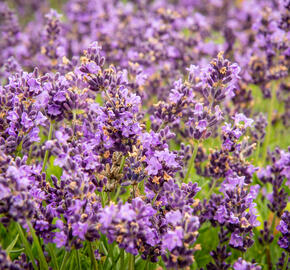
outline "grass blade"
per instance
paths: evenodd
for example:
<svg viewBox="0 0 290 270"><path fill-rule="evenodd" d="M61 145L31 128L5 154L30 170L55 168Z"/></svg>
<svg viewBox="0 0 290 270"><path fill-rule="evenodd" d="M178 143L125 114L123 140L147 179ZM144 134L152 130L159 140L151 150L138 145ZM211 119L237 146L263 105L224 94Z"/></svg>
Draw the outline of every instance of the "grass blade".
<svg viewBox="0 0 290 270"><path fill-rule="evenodd" d="M43 269L48 270L49 268L41 246L38 238L33 227L32 226L30 222L28 222L28 225L30 229L33 238L34 244L35 242L38 253L41 267L41 269Z"/></svg>
<svg viewBox="0 0 290 270"><path fill-rule="evenodd" d="M54 268L53 269L59 270L59 268L57 260L52 244L49 243L47 246L49 254L51 258L52 262Z"/></svg>
<svg viewBox="0 0 290 270"><path fill-rule="evenodd" d="M76 249L76 256L77 260L78 270L81 270L81 265L80 261L79 250Z"/></svg>
<svg viewBox="0 0 290 270"><path fill-rule="evenodd" d="M94 255L94 251L92 245L92 243L90 242L88 242L89 249L88 250L92 265L93 269L93 270L97 270L98 268L98 266Z"/></svg>
<svg viewBox="0 0 290 270"><path fill-rule="evenodd" d="M65 251L65 254L63 258L60 270L64 270L67 263L69 256L70 258L70 253Z"/></svg>
<svg viewBox="0 0 290 270"><path fill-rule="evenodd" d="M19 238L19 234L17 234L17 236L15 238L6 249L6 253L9 254L12 250L17 242L18 238Z"/></svg>
<svg viewBox="0 0 290 270"><path fill-rule="evenodd" d="M25 249L26 253L30 259L34 269L37 270L38 268L35 262L35 259L33 255L32 250L28 241L25 236L23 232L23 230L19 223L17 223L16 226L19 233L20 237Z"/></svg>

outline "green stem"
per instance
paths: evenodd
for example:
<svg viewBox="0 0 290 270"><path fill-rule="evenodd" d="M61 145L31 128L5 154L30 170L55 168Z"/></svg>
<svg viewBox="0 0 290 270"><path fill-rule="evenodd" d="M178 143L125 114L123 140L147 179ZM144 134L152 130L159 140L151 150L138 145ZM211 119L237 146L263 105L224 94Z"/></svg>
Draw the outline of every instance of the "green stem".
<svg viewBox="0 0 290 270"><path fill-rule="evenodd" d="M135 256L133 254L129 253L128 256L129 257L128 260L128 270L134 270L135 268Z"/></svg>
<svg viewBox="0 0 290 270"><path fill-rule="evenodd" d="M45 154L42 168L42 172L46 171L45 170L46 164L48 159L49 151L50 150L46 150ZM47 140L51 140L52 136L53 128L53 123L51 120L50 125L49 132Z"/></svg>
<svg viewBox="0 0 290 270"><path fill-rule="evenodd" d="M105 207L105 195L103 191L101 191L101 199L102 207Z"/></svg>
<svg viewBox="0 0 290 270"><path fill-rule="evenodd" d="M274 233L275 226L276 220L276 215L274 212L274 214L271 226L271 232Z"/></svg>
<svg viewBox="0 0 290 270"><path fill-rule="evenodd" d="M41 268L42 269L48 270L49 268L45 257L39 240L37 235L36 234L34 229L30 222L28 220L28 225L33 238L34 243L35 243L39 258L40 262Z"/></svg>
<svg viewBox="0 0 290 270"><path fill-rule="evenodd" d="M81 270L81 266L79 252L76 248L76 256L77 260L78 270Z"/></svg>
<svg viewBox="0 0 290 270"><path fill-rule="evenodd" d="M119 173L122 173L123 171L123 170L125 163L126 159L126 155L124 155L123 157L122 155L122 160L121 160Z"/></svg>
<svg viewBox="0 0 290 270"><path fill-rule="evenodd" d="M287 270L288 268L287 269L288 264L289 254L287 251L287 257L286 255L285 261L283 267L283 269L281 270Z"/></svg>
<svg viewBox="0 0 290 270"><path fill-rule="evenodd" d="M32 152L33 145L31 145L29 149L28 157L27 162L29 164L30 164Z"/></svg>
<svg viewBox="0 0 290 270"><path fill-rule="evenodd" d="M48 250L49 253L51 258L54 269L59 270L59 268L56 255L55 254L54 250L51 243L50 242L47 246Z"/></svg>
<svg viewBox="0 0 290 270"><path fill-rule="evenodd" d="M89 255L90 257L93 270L97 270L98 268L98 267L95 257L93 247L91 242L88 242L89 250Z"/></svg>
<svg viewBox="0 0 290 270"><path fill-rule="evenodd" d="M76 123L76 112L74 108L73 113L73 135L75 135Z"/></svg>
<svg viewBox="0 0 290 270"><path fill-rule="evenodd" d="M121 248L120 255L120 269L123 270L124 268L125 262L124 257L124 253L125 253L123 248Z"/></svg>
<svg viewBox="0 0 290 270"><path fill-rule="evenodd" d="M117 192L116 192L114 197L114 201L118 201L117 200L119 196L121 191L121 187L120 186L117 188Z"/></svg>
<svg viewBox="0 0 290 270"><path fill-rule="evenodd" d="M270 105L268 113L268 124L267 128L265 141L264 143L262 159L262 164L260 165L264 165L266 160L267 154L267 150L270 142L272 126L272 116L276 99L276 90L277 86L279 83L279 81L275 81L273 82L272 83L272 95L270 103Z"/></svg>
<svg viewBox="0 0 290 270"><path fill-rule="evenodd" d="M144 270L149 270L150 266L149 268L150 264L149 266L149 258L148 260L147 258L146 263L144 267Z"/></svg>
<svg viewBox="0 0 290 270"><path fill-rule="evenodd" d="M197 154L198 148L198 141L194 149L194 151L191 158L189 162L189 166L186 174L184 179L184 183L187 183L188 179L191 174L195 159Z"/></svg>
<svg viewBox="0 0 290 270"><path fill-rule="evenodd" d="M207 196L208 198L208 200L211 196L213 192L215 187L216 187L217 179L214 179L214 181L209 191Z"/></svg>
<svg viewBox="0 0 290 270"><path fill-rule="evenodd" d="M132 193L134 199L136 196L136 186L134 183L132 187L133 188L132 192L133 190L133 195Z"/></svg>
<svg viewBox="0 0 290 270"><path fill-rule="evenodd" d="M155 195L153 199L151 204L152 204L153 207L156 200L159 193L159 190Z"/></svg>
<svg viewBox="0 0 290 270"><path fill-rule="evenodd" d="M107 266L111 260L112 257L113 259L113 254L114 244L113 242L110 246L109 244L108 250L109 248L108 252L108 256L107 254L106 259L104 263L104 269L107 269ZM111 263L113 264L112 261Z"/></svg>
<svg viewBox="0 0 290 270"><path fill-rule="evenodd" d="M260 149L261 143L259 140L257 143L256 156L256 161L260 160L259 159L260 153Z"/></svg>
<svg viewBox="0 0 290 270"><path fill-rule="evenodd" d="M65 254L63 258L60 270L64 270L66 266L69 256L70 258L70 253L65 251Z"/></svg>
<svg viewBox="0 0 290 270"><path fill-rule="evenodd" d="M19 223L16 223L16 226L18 231L23 244L27 255L29 256L34 269L37 270L38 268L35 262L35 259L33 255L32 250L28 241L25 236L23 232L23 230Z"/></svg>

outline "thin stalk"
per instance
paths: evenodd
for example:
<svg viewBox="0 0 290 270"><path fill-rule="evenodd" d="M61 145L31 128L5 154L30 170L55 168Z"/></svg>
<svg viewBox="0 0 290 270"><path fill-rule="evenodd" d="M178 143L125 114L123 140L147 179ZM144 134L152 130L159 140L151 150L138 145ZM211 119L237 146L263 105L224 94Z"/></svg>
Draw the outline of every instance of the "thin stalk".
<svg viewBox="0 0 290 270"><path fill-rule="evenodd" d="M35 270L39 269L38 268L35 262L35 259L33 255L32 250L28 241L25 236L23 232L23 230L19 223L16 223L16 226L21 239L25 249L26 253L30 258L32 265Z"/></svg>
<svg viewBox="0 0 290 270"><path fill-rule="evenodd" d="M32 147L33 149L32 145L33 146L32 144L29 149L28 157L27 162L29 164L30 164L32 152Z"/></svg>
<svg viewBox="0 0 290 270"><path fill-rule="evenodd" d="M75 135L75 130L76 132L75 128L76 130L76 112L74 108L73 113L73 122L72 120L73 124L72 122L73 126L73 135Z"/></svg>
<svg viewBox="0 0 290 270"><path fill-rule="evenodd" d="M217 182L217 179L214 179L214 181L209 191L207 196L208 198L209 199L214 190L215 187Z"/></svg>
<svg viewBox="0 0 290 270"><path fill-rule="evenodd" d="M109 205L111 200L110 190L109 192L108 190L107 195L107 205Z"/></svg>
<svg viewBox="0 0 290 270"><path fill-rule="evenodd" d="M107 265L109 264L109 260L110 262L112 257L113 257L114 244L113 242L110 246L109 244L109 248L108 255L107 254L106 259L104 263L104 269L107 269ZM112 265L113 265L113 264L111 261Z"/></svg>
<svg viewBox="0 0 290 270"><path fill-rule="evenodd" d="M267 244L266 249L266 256L267 264L269 268L267 269L272 269L271 255L270 251L269 244Z"/></svg>
<svg viewBox="0 0 290 270"><path fill-rule="evenodd" d="M133 254L129 253L128 256L128 270L134 270L135 268L135 256Z"/></svg>
<svg viewBox="0 0 290 270"><path fill-rule="evenodd" d="M19 253L26 250L24 249L26 248L20 248L22 249L12 250L11 249L10 253Z"/></svg>
<svg viewBox="0 0 290 270"><path fill-rule="evenodd" d="M270 105L268 113L268 124L266 133L266 137L264 143L262 159L262 164L260 165L264 165L266 160L267 154L267 148L268 148L271 136L272 126L272 116L276 99L276 90L277 86L279 83L279 82L276 81L272 82L272 95L270 103Z"/></svg>
<svg viewBox="0 0 290 270"><path fill-rule="evenodd" d="M54 269L59 270L59 268L56 255L55 254L54 250L51 244L49 243L47 246L49 254L50 254L51 259Z"/></svg>
<svg viewBox="0 0 290 270"><path fill-rule="evenodd" d="M105 207L105 196L103 191L101 191L101 199L102 207Z"/></svg>
<svg viewBox="0 0 290 270"><path fill-rule="evenodd" d="M155 195L153 199L151 204L152 204L153 207L156 200L159 193L159 190Z"/></svg>
<svg viewBox="0 0 290 270"><path fill-rule="evenodd" d="M285 259L286 259L284 263L283 268L282 270L286 270L289 268L287 267L288 265L289 254L287 251L287 255Z"/></svg>
<svg viewBox="0 0 290 270"><path fill-rule="evenodd" d="M124 254L125 256L124 252L125 253L123 248L121 248L120 255L120 269L123 270L125 265Z"/></svg>
<svg viewBox="0 0 290 270"><path fill-rule="evenodd" d="M60 270L64 270L66 266L68 260L70 256L70 253L65 251L65 255L64 255L60 269Z"/></svg>
<svg viewBox="0 0 290 270"><path fill-rule="evenodd" d="M93 270L97 270L98 268L97 262L95 258L94 253L93 247L91 242L88 242L89 250L89 255L90 257Z"/></svg>
<svg viewBox="0 0 290 270"><path fill-rule="evenodd" d="M198 149L198 143L197 143L194 149L193 155L192 156L189 162L189 166L186 174L184 179L184 183L187 183L189 177L191 173L194 163L197 153Z"/></svg>
<svg viewBox="0 0 290 270"><path fill-rule="evenodd" d="M123 170L125 163L126 159L126 155L122 156L122 157L120 165L119 173L122 173L123 171Z"/></svg>
<svg viewBox="0 0 290 270"><path fill-rule="evenodd" d="M114 199L116 202L119 196L121 191L121 187L120 186L117 188L117 192L115 194Z"/></svg>
<svg viewBox="0 0 290 270"><path fill-rule="evenodd" d="M48 270L49 268L45 257L39 240L31 223L28 220L28 225L33 238L34 243L35 243L39 258L40 262L41 268L42 269Z"/></svg>
<svg viewBox="0 0 290 270"><path fill-rule="evenodd" d="M132 185L133 189L133 198L137 197L136 196L136 185L134 184Z"/></svg>
<svg viewBox="0 0 290 270"><path fill-rule="evenodd" d="M256 156L256 161L260 160L259 159L260 153L261 142L259 140L257 143Z"/></svg>
<svg viewBox="0 0 290 270"><path fill-rule="evenodd" d="M276 215L274 212L274 214L271 226L271 232L274 233L275 226L276 220Z"/></svg>
<svg viewBox="0 0 290 270"><path fill-rule="evenodd" d="M146 263L144 267L144 270L149 270L150 266L149 264L149 260L147 258Z"/></svg>
<svg viewBox="0 0 290 270"><path fill-rule="evenodd" d="M45 170L46 164L48 159L49 151L50 150L46 150L45 154L42 168L42 172L46 171ZM50 125L49 132L47 140L51 140L52 136L53 128L53 123L51 120Z"/></svg>
<svg viewBox="0 0 290 270"><path fill-rule="evenodd" d="M80 260L79 251L80 250L76 249L76 256L77 262L78 270L81 270L81 265Z"/></svg>

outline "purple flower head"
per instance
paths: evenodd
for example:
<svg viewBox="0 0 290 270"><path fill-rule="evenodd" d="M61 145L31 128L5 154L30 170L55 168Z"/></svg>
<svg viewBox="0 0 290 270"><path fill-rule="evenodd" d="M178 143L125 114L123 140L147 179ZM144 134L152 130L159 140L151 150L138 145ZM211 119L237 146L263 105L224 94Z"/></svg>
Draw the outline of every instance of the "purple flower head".
<svg viewBox="0 0 290 270"><path fill-rule="evenodd" d="M40 111L37 113L36 119L35 117L35 121L36 125L40 125L45 126L45 123L47 119Z"/></svg>
<svg viewBox="0 0 290 270"><path fill-rule="evenodd" d="M217 104L215 107L215 116L218 121L223 119L222 112L219 106Z"/></svg>
<svg viewBox="0 0 290 270"><path fill-rule="evenodd" d="M64 225L62 220L57 220L55 223L56 227L61 230L64 228Z"/></svg>
<svg viewBox="0 0 290 270"><path fill-rule="evenodd" d="M72 225L72 235L80 238L81 240L85 240L85 234L87 233L88 227L88 225L89 224L85 223L78 222Z"/></svg>
<svg viewBox="0 0 290 270"><path fill-rule="evenodd" d="M170 251L171 251L176 247L182 247L183 245L183 229L179 227L173 231L169 231L164 235L163 240L163 248L167 249Z"/></svg>
<svg viewBox="0 0 290 270"><path fill-rule="evenodd" d="M100 71L100 67L94 62L92 61L90 62L85 65L89 72L90 73L96 73Z"/></svg>
<svg viewBox="0 0 290 270"><path fill-rule="evenodd" d="M181 223L182 217L182 215L180 211L178 210L169 212L165 215L167 222L173 224L171 225L176 226L180 221Z"/></svg>
<svg viewBox="0 0 290 270"><path fill-rule="evenodd" d="M12 122L17 122L19 118L19 115L14 111L9 111L8 113L7 120L10 120Z"/></svg>
<svg viewBox="0 0 290 270"><path fill-rule="evenodd" d="M100 214L100 223L106 228L111 224L114 216L117 212L116 206L113 204L109 205L111 206L106 206Z"/></svg>
<svg viewBox="0 0 290 270"><path fill-rule="evenodd" d="M118 214L118 217L123 220L127 221L131 221L136 218L136 214L134 210L131 209L131 204L130 206L127 202L125 205L122 205Z"/></svg>
<svg viewBox="0 0 290 270"><path fill-rule="evenodd" d="M227 217L228 213L227 215L227 210L225 206L224 205L220 205L217 210L215 215L214 218L216 220L220 223L222 224L226 221Z"/></svg>
<svg viewBox="0 0 290 270"><path fill-rule="evenodd" d="M247 118L244 114L240 113L239 113L237 114L233 117L233 118L235 122L236 125L243 125L245 128L250 127L251 127L254 121L253 119L249 118Z"/></svg>
<svg viewBox="0 0 290 270"><path fill-rule="evenodd" d="M180 92L179 91L178 89L172 89L169 95L169 101L175 103L175 104L179 102L183 96L184 95Z"/></svg>
<svg viewBox="0 0 290 270"><path fill-rule="evenodd" d="M172 167L175 168L179 166L179 164L175 161L176 155L173 153L169 152L168 148L163 151L156 151L155 156L161 161L165 162L165 163L168 167Z"/></svg>
<svg viewBox="0 0 290 270"><path fill-rule="evenodd" d="M236 79L240 79L240 78L239 74L241 70L240 66L236 63L233 63L230 67L234 78Z"/></svg>
<svg viewBox="0 0 290 270"><path fill-rule="evenodd" d="M162 166L159 161L156 157L151 157L147 163L149 165L146 168L147 171L149 175L157 175L159 170L162 169Z"/></svg>
<svg viewBox="0 0 290 270"><path fill-rule="evenodd" d="M234 232L231 235L231 236L229 244L233 246L234 247L242 247L243 245L243 238L238 234L240 233Z"/></svg>
<svg viewBox="0 0 290 270"><path fill-rule="evenodd" d="M208 124L206 120L200 120L198 123L197 127L195 128L197 128L199 132L204 132L202 131L206 130Z"/></svg>
<svg viewBox="0 0 290 270"><path fill-rule="evenodd" d="M194 114L195 113L197 115L201 115L203 112L203 104L202 103L199 103L195 104Z"/></svg>
<svg viewBox="0 0 290 270"><path fill-rule="evenodd" d="M290 237L290 213L287 211L285 211L281 217L281 220L278 226L277 225L277 230L279 230L282 234L283 235L279 238L278 243L282 249L283 248L289 252L290 250L289 235Z"/></svg>
<svg viewBox="0 0 290 270"><path fill-rule="evenodd" d="M39 132L39 128L36 127L32 129L29 133L29 138L31 142L38 142L40 141Z"/></svg>
<svg viewBox="0 0 290 270"><path fill-rule="evenodd" d="M234 270L261 270L261 267L255 263L250 263L246 261L241 258L239 258L234 264L233 266Z"/></svg>
<svg viewBox="0 0 290 270"><path fill-rule="evenodd" d="M26 112L24 112L21 117L21 123L24 127L24 128L28 130L29 129L34 126L33 122L28 116Z"/></svg>
<svg viewBox="0 0 290 270"><path fill-rule="evenodd" d="M53 100L53 101L60 102L62 102L66 101L66 95L65 91L59 91L54 95Z"/></svg>
<svg viewBox="0 0 290 270"><path fill-rule="evenodd" d="M55 136L57 140L61 143L67 143L65 142L69 139L69 135L67 134L65 134L61 131L59 130L55 132Z"/></svg>
<svg viewBox="0 0 290 270"><path fill-rule="evenodd" d="M55 116L57 116L61 114L61 107L59 105L51 104L53 105L48 105L48 114Z"/></svg>
<svg viewBox="0 0 290 270"><path fill-rule="evenodd" d="M56 245L59 249L60 248L66 245L67 241L67 235L62 231L60 232L56 232L55 235L55 239L54 237L53 241Z"/></svg>
<svg viewBox="0 0 290 270"><path fill-rule="evenodd" d="M36 94L38 94L41 90L41 86L39 82L35 79L33 78L29 78L31 79L28 79L27 83L31 91L32 91Z"/></svg>
<svg viewBox="0 0 290 270"><path fill-rule="evenodd" d="M232 128L232 125L230 123L226 123L225 121L224 126L222 126L222 131L227 134L227 133L231 132Z"/></svg>

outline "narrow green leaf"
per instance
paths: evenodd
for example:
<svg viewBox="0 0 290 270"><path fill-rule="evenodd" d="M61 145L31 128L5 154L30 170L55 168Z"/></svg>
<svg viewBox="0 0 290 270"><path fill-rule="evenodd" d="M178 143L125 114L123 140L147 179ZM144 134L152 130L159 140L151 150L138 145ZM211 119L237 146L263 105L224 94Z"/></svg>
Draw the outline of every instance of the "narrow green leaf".
<svg viewBox="0 0 290 270"><path fill-rule="evenodd" d="M49 268L45 257L43 253L43 250L41 246L38 238L33 227L32 226L30 222L28 222L28 225L30 229L33 239L37 249L40 262L41 266L41 269L45 269L48 270Z"/></svg>
<svg viewBox="0 0 290 270"><path fill-rule="evenodd" d="M64 270L66 266L69 256L70 258L70 253L65 251L65 252L62 262L60 270Z"/></svg>
<svg viewBox="0 0 290 270"><path fill-rule="evenodd" d="M79 250L76 249L76 256L78 268L78 270L81 270L81 265L80 261Z"/></svg>
<svg viewBox="0 0 290 270"><path fill-rule="evenodd" d="M129 253L128 256L128 269L130 270L134 270L135 268L135 256L133 254Z"/></svg>
<svg viewBox="0 0 290 270"><path fill-rule="evenodd" d="M15 238L6 249L6 253L9 254L12 250L17 242L18 238L19 238L19 234L17 234L17 236Z"/></svg>
<svg viewBox="0 0 290 270"><path fill-rule="evenodd" d="M88 242L89 249L88 250L91 261L91 262L93 269L93 270L97 270L98 268L98 267L95 257L93 247L91 242Z"/></svg>
<svg viewBox="0 0 290 270"><path fill-rule="evenodd" d="M50 242L47 246L48 251L52 261L53 267L53 269L59 270L59 268L56 255L55 254L54 249L51 243Z"/></svg>
<svg viewBox="0 0 290 270"><path fill-rule="evenodd" d="M21 240L25 248L26 253L29 257L33 266L34 269L36 270L39 268L36 265L34 256L33 255L32 250L28 241L25 236L23 232L23 230L19 223L17 223L17 229L19 233Z"/></svg>
<svg viewBox="0 0 290 270"><path fill-rule="evenodd" d="M12 250L11 249L10 253L19 253L25 251L25 248L20 248L22 249Z"/></svg>
<svg viewBox="0 0 290 270"><path fill-rule="evenodd" d="M106 256L106 259L104 263L104 269L107 269L107 266L109 262L112 266L113 264L111 259L113 256L114 243L110 245L109 244L109 249L108 256Z"/></svg>

